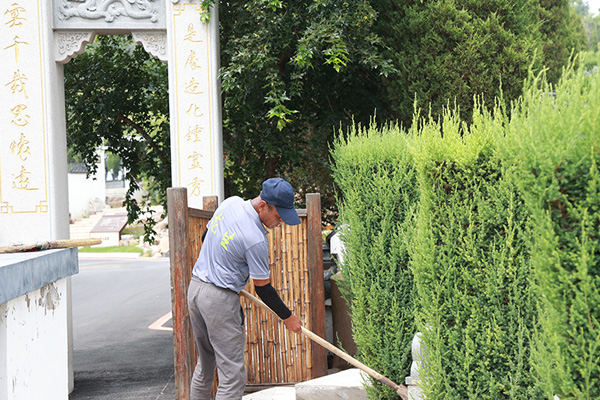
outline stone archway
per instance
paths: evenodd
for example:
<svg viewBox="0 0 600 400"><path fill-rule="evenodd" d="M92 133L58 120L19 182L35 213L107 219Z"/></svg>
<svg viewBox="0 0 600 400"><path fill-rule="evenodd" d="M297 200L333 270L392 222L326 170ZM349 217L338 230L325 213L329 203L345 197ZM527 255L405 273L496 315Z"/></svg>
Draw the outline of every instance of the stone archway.
<svg viewBox="0 0 600 400"><path fill-rule="evenodd" d="M11 0L2 4L0 11L0 51L2 55L0 66L0 238L0 247L14 243L65 239L69 237L65 106L64 101L63 65L81 53L97 34L131 34L150 53L168 64L173 186L188 187L188 205L202 209L202 197L214 195L223 198L223 164L220 94L218 78L219 58L218 13L216 6L212 9L209 23L202 22L200 0ZM26 386L35 381L42 381L49 365L35 365L36 360L22 357L9 346L7 329L0 314L0 353L7 353L0 365L0 399L15 385L21 385L21 393L28 393ZM22 381L9 379L6 364L13 362L11 370L27 371L27 379ZM67 283L57 295L70 302L70 287ZM24 334L23 340L42 340L32 331ZM67 381L72 372L64 374ZM55 354L62 359L68 355Z"/></svg>

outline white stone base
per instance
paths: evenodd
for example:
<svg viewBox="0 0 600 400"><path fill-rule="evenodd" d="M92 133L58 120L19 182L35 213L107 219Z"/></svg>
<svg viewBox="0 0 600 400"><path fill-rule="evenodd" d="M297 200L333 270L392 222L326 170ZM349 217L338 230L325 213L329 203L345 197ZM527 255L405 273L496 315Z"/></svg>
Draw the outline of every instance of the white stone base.
<svg viewBox="0 0 600 400"><path fill-rule="evenodd" d="M0 400L47 399L68 399L68 370L67 277L21 296L0 304Z"/></svg>
<svg viewBox="0 0 600 400"><path fill-rule="evenodd" d="M367 400L367 395L363 384L367 379L367 375L358 369L349 369L344 371L308 381L299 383L295 385L296 391L296 400L337 400L341 399L352 400Z"/></svg>

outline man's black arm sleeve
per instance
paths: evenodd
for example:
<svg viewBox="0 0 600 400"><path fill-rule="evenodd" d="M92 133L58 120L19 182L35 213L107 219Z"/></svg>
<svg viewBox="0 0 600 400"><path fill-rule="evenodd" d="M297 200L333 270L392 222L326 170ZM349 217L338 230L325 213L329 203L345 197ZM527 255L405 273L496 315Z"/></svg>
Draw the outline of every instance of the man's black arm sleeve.
<svg viewBox="0 0 600 400"><path fill-rule="evenodd" d="M283 302L277 292L270 283L264 286L255 286L256 292L263 301L266 304L283 320L289 318L292 314L288 308Z"/></svg>

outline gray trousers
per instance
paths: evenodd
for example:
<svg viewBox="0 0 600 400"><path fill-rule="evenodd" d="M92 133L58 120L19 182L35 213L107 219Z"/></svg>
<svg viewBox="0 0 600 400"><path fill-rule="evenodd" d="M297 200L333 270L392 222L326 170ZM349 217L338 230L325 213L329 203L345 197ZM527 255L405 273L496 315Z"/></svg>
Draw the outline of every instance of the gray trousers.
<svg viewBox="0 0 600 400"><path fill-rule="evenodd" d="M198 360L193 376L191 386L191 400L210 400L215 368L218 370L219 385L216 395L216 400L241 400L246 386L246 373L244 363L244 356L245 334L243 328L243 314L240 304L239 295L230 290L217 287L193 277L190 283L188 291L188 305L193 332L198 355Z"/></svg>

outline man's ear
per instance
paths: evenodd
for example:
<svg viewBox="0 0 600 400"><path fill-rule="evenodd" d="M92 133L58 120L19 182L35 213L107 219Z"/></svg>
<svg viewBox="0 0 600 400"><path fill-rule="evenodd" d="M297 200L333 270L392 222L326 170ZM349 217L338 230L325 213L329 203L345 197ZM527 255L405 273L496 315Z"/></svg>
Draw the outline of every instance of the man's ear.
<svg viewBox="0 0 600 400"><path fill-rule="evenodd" d="M258 204L258 208L263 211L267 210L268 209L268 205L267 202L261 199Z"/></svg>

